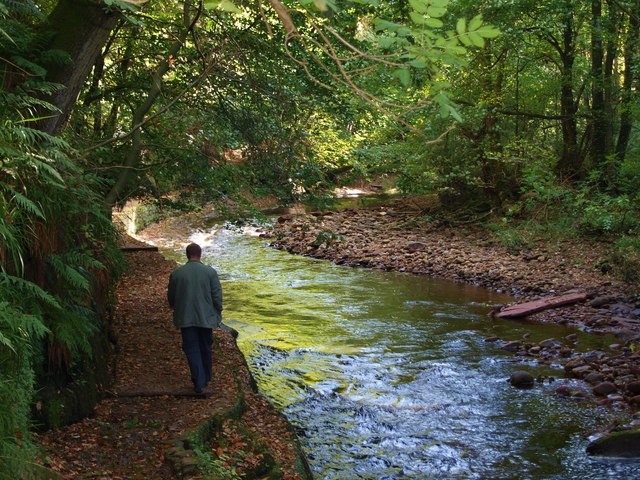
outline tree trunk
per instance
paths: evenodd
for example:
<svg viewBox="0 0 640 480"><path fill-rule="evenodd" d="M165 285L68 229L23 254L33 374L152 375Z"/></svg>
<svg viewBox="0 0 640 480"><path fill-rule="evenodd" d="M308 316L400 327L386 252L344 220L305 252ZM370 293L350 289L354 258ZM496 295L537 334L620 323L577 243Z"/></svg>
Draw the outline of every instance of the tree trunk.
<svg viewBox="0 0 640 480"><path fill-rule="evenodd" d="M141 126L144 122L146 116L155 103L162 90L162 77L169 70L172 58L176 58L190 32L192 31L201 14L200 8L192 19L190 10L192 2L187 0L184 5L183 25L174 42L162 61L151 75L151 86L145 100L135 109L132 119L132 127L131 142L116 182L105 197L104 206L107 211L111 211L112 208L122 196L133 177L140 162L140 154L143 146Z"/></svg>
<svg viewBox="0 0 640 480"><path fill-rule="evenodd" d="M114 11L107 11L104 4L100 1L84 0L60 0L48 18L48 28L54 31L55 35L48 48L63 50L70 55L71 60L69 64L50 69L47 79L53 82L62 84L65 88L57 92L49 99L61 112L42 121L38 128L48 133L54 134L60 131L65 124L80 92L102 48L106 42L119 17L118 13Z"/></svg>
<svg viewBox="0 0 640 480"><path fill-rule="evenodd" d="M116 39L123 22L119 23L118 27L114 28L104 48L96 58L92 73L90 86L84 98L84 106L89 107L92 103L96 103L92 106L93 112L93 130L96 135L102 134L103 125L102 98L103 94L100 93L100 86L104 77L105 67L105 60L111 47L114 43Z"/></svg>
<svg viewBox="0 0 640 480"><path fill-rule="evenodd" d="M563 179L576 179L582 175L582 159L578 145L578 138L576 116L578 106L574 93L574 81L573 74L575 58L575 38L573 14L567 5L567 11L564 21L562 46L558 45L558 51L560 55L562 64L561 71L561 103L562 155L556 166L556 173Z"/></svg>
<svg viewBox="0 0 640 480"><path fill-rule="evenodd" d="M615 2L608 0L608 5L606 47L604 62L603 80L604 84L604 121L606 125L605 136L604 140L605 146L605 155L609 155L613 150L614 122L615 112L617 104L616 98L617 96L616 81L614 69L614 62L618 55L618 34L623 16L620 13ZM614 163L609 162L611 170L607 173L612 177L614 173L615 167Z"/></svg>
<svg viewBox="0 0 640 480"><path fill-rule="evenodd" d="M592 15L591 24L592 28L591 39L591 60L592 94L592 121L593 127L591 141L591 151L594 167L598 167L604 164L606 153L606 121L604 96L603 59L604 61L603 41L602 18L602 0L592 0L591 5L591 11Z"/></svg>
<svg viewBox="0 0 640 480"><path fill-rule="evenodd" d="M633 124L631 110L633 95L634 72L638 64L638 49L640 45L640 0L635 0L634 4L635 8L631 12L629 22L629 27L625 42L624 60L625 66L623 77L623 83L622 102L620 118L620 126L616 148L616 156L619 163L624 160L630 139Z"/></svg>

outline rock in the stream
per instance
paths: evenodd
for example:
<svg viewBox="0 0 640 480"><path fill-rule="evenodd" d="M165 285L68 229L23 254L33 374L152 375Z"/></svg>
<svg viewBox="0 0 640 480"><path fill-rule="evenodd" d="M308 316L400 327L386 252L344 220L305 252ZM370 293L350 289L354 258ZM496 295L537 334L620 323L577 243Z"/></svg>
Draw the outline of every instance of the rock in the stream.
<svg viewBox="0 0 640 480"><path fill-rule="evenodd" d="M584 377L585 381L592 385L596 385L602 383L604 380L604 376L601 374L597 372L592 372L588 374Z"/></svg>
<svg viewBox="0 0 640 480"><path fill-rule="evenodd" d="M501 348L504 350L510 352L515 352L519 350L523 342L519 341L509 341Z"/></svg>
<svg viewBox="0 0 640 480"><path fill-rule="evenodd" d="M617 458L640 458L640 430L631 430L629 431L615 432L599 438L588 445L586 450L589 455Z"/></svg>
<svg viewBox="0 0 640 480"><path fill-rule="evenodd" d="M610 382L601 382L593 388L593 393L598 396L605 396L616 391L617 389L616 385Z"/></svg>
<svg viewBox="0 0 640 480"><path fill-rule="evenodd" d="M588 393L582 390L578 389L573 389L566 385L563 385L555 389L555 393L559 396L564 397L569 397L575 399L581 400L585 399L588 395Z"/></svg>
<svg viewBox="0 0 640 480"><path fill-rule="evenodd" d="M543 348L552 348L560 345L560 343L554 338L550 338L545 340L544 340L539 343L539 346Z"/></svg>
<svg viewBox="0 0 640 480"><path fill-rule="evenodd" d="M511 385L517 388L531 388L534 384L534 377L529 373L525 371L516 371L511 375L510 380Z"/></svg>
<svg viewBox="0 0 640 480"><path fill-rule="evenodd" d="M640 381L633 381L626 384L626 390L631 394L635 396L640 394Z"/></svg>
<svg viewBox="0 0 640 480"><path fill-rule="evenodd" d="M591 301L590 305L595 308L599 308L610 304L616 301L617 299L615 296L607 295L603 296L600 296L595 298Z"/></svg>

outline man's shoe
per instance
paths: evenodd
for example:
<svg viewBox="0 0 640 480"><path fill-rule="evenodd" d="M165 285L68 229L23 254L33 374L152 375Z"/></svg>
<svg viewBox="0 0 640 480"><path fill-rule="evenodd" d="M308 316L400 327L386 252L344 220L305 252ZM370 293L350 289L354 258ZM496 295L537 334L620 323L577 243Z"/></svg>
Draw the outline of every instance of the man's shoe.
<svg viewBox="0 0 640 480"><path fill-rule="evenodd" d="M204 393L202 388L196 388L198 387L194 388L195 393L199 395Z"/></svg>

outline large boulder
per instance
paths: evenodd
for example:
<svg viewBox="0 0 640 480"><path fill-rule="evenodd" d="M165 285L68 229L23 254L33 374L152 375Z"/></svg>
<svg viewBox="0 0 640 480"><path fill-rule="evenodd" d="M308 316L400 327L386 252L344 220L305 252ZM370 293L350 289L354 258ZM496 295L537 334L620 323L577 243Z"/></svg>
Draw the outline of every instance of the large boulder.
<svg viewBox="0 0 640 480"><path fill-rule="evenodd" d="M631 430L611 433L599 438L588 445L586 450L589 455L617 458L640 458L640 430Z"/></svg>

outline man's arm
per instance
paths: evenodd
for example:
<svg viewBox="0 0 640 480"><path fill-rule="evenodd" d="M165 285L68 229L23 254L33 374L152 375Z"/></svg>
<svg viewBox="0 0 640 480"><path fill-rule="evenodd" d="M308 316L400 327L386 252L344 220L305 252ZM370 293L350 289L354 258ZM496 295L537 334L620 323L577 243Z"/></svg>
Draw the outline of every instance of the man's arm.
<svg viewBox="0 0 640 480"><path fill-rule="evenodd" d="M211 278L211 292L213 304L214 308L216 309L218 313L221 313L223 309L222 290L221 284L218 276L214 269Z"/></svg>
<svg viewBox="0 0 640 480"><path fill-rule="evenodd" d="M173 274L171 274L169 278L169 282L167 290L167 296L168 302L171 308L173 308L175 303L175 284L173 280Z"/></svg>

